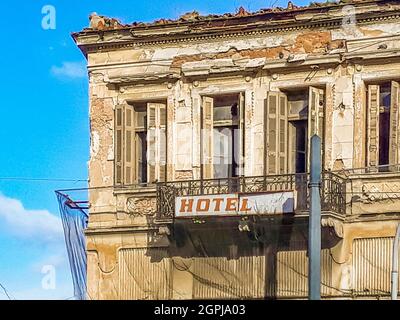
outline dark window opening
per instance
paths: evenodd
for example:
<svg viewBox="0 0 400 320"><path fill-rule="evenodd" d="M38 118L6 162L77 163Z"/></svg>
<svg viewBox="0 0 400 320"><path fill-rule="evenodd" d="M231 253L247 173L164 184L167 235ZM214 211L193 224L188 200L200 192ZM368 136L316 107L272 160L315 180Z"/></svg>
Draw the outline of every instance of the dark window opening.
<svg viewBox="0 0 400 320"><path fill-rule="evenodd" d="M308 103L309 105L308 91L306 90L302 90L300 91L291 91L287 93L288 104L289 112L289 118L303 119L307 119L308 117Z"/></svg>
<svg viewBox="0 0 400 320"><path fill-rule="evenodd" d="M138 182L139 184L146 183L147 181L147 132L143 131L145 132L136 132L137 153L136 153L138 158L137 163Z"/></svg>
<svg viewBox="0 0 400 320"><path fill-rule="evenodd" d="M287 92L288 106L289 111L288 118L289 133L288 154L290 155L289 162L289 172L294 173L303 173L307 172L308 148L308 123L309 101L309 94L308 90L301 90L299 91L293 91Z"/></svg>
<svg viewBox="0 0 400 320"><path fill-rule="evenodd" d="M166 155L167 151L166 144L166 106L165 102L137 102L133 103L134 117L134 139L133 143L135 148L134 151L134 159L135 181L140 184L153 183L156 181L166 181Z"/></svg>
<svg viewBox="0 0 400 320"><path fill-rule="evenodd" d="M390 145L389 147L390 125L390 115L391 93L391 87L390 83L385 83L380 86L380 92L379 123L379 166L383 166L379 171L387 171L389 167L384 167L389 165L389 153Z"/></svg>
<svg viewBox="0 0 400 320"><path fill-rule="evenodd" d="M141 184L149 182L147 180L147 107L146 103L137 103L134 105L135 119L135 145L136 149L135 151L136 169L136 173L137 183Z"/></svg>
<svg viewBox="0 0 400 320"><path fill-rule="evenodd" d="M290 121L290 126L289 130L290 132L292 153L291 166L293 173L303 173L307 172L307 144L308 140L307 121L305 120L299 120L297 121Z"/></svg>
<svg viewBox="0 0 400 320"><path fill-rule="evenodd" d="M220 178L239 177L240 144L239 119L240 115L239 108L239 96L235 94L214 97L213 120L213 138L214 142L213 169L214 178Z"/></svg>

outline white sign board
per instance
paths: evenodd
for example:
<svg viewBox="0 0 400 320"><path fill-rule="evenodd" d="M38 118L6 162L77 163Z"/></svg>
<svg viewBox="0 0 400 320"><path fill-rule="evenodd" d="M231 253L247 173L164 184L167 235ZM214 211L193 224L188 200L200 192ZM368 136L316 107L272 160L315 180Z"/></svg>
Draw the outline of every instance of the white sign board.
<svg viewBox="0 0 400 320"><path fill-rule="evenodd" d="M295 209L295 194L292 190L287 192L266 193L248 194L227 194L215 195L187 196L177 197L175 201L175 218L183 217L210 216L229 216L252 215L260 214L261 215L275 214L292 213Z"/></svg>

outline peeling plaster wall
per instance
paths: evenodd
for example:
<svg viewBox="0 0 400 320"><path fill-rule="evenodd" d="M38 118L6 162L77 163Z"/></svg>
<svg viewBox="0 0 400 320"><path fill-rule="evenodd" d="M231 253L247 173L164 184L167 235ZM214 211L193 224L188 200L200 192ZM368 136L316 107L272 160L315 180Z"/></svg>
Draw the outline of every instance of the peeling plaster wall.
<svg viewBox="0 0 400 320"><path fill-rule="evenodd" d="M313 86L325 89L325 169L339 170L365 166L366 85L375 81L400 79L400 63L398 59L400 23L395 19L343 28L332 27L326 28L295 29L269 33L239 34L229 37L211 37L200 40L193 38L183 41L138 44L88 51L88 64L90 76L90 117L91 139L89 168L90 186L98 188L90 191L90 221L87 235L88 255L88 289L92 299L113 299L131 297L126 288L121 289L121 275L127 276L127 271L121 264L121 250L138 250L131 253L139 262L148 265L149 259L146 248L154 248L154 252L162 252L172 246L167 237L169 229L154 223L156 208L155 188L131 188L127 191L107 188L114 185L114 111L116 105L131 101L162 100L167 101L168 180L188 180L200 178L200 114L202 96L243 92L245 96L245 176L264 175L264 106L268 91L283 91ZM356 177L351 187L360 197L348 199L348 222L333 223L335 232L343 238L327 251L332 257L331 296L340 296L354 288L353 244L355 239L379 239L393 236L399 208L398 198L395 206L389 197L375 201L378 193L370 186L382 183L382 176L368 179ZM170 270L173 280L167 279L173 290L169 297L176 299L193 297L193 277L187 272L171 267L174 263L169 257L159 264ZM378 186L384 191L398 187L398 176ZM280 254L290 261L300 256L287 251ZM115 35L106 35L105 42L119 42L117 31ZM246 261L246 265L257 267L258 262ZM384 51L378 47L383 42L388 46ZM369 220L364 222L363 213L368 213ZM155 279L161 275L156 272L151 275ZM223 265L222 259L214 262ZM306 13L301 18L308 18ZM392 208L389 215L388 206Z"/></svg>
<svg viewBox="0 0 400 320"><path fill-rule="evenodd" d="M337 52L345 52L345 41L357 39L344 31L339 35L340 30L297 32L247 39L243 38L233 41L213 41L205 43L183 43L178 47L158 47L102 52L89 55L89 68L93 74L103 78L107 82L139 81L146 78L155 80L165 78L172 86L173 95L168 98L174 99L174 118L181 108L191 109L191 116L186 110L187 118L172 122L172 142L176 150L175 137L179 136L179 127L184 128L184 123L193 125L193 133L187 137L197 146L198 142L196 130L198 115L195 111L199 106L192 103L197 95L192 83L175 82L171 76L179 78L182 74L188 77L208 76L225 72L254 72L254 68L258 68L269 61L278 61L287 59L289 55L306 54L324 59ZM328 168L350 168L354 166L353 159L354 142L360 148L363 140L357 136L354 119L360 117L360 104L355 111L354 98L355 91L360 96L360 82L356 85L354 66L337 66L334 70L334 77L323 77L321 73L315 74L313 80L314 84L326 86L329 81L334 87L332 113L332 137L327 137L332 144L328 143L326 147L331 154L328 154ZM246 122L246 129L253 130L250 136L246 136L247 145L252 146L251 150L257 150L248 161L247 172L259 171L261 149L263 137L260 130L262 126L260 111L264 93L259 87L259 83L264 83L267 89L273 70L264 75L257 74L252 76L253 90L247 92L247 100L254 99L251 104L247 104L248 109L247 120L257 113L253 120ZM187 150L185 155L180 153L179 158L186 161L181 170L187 173L178 173L179 177L190 178L187 170L193 170L192 176L199 176L198 161L195 156L196 152ZM284 74L278 74L279 80L285 79L285 87L290 83L300 86L303 79L303 86L312 85L304 80L307 76L307 71L286 73L283 69ZM398 24L389 23L385 25L379 25L379 37L392 34ZM105 85L100 86L96 85L96 90L104 97L107 93ZM372 26L356 28L360 33L362 29L374 30ZM112 159L112 148L109 147L107 159ZM216 86L214 92L210 84L209 92L216 93L220 91ZM357 166L362 166L362 159L356 159ZM188 161L194 163L189 169ZM273 85L276 90L280 89L277 85ZM143 94L143 98L152 96ZM279 54L284 55L279 60ZM221 80L220 85L226 81Z"/></svg>
<svg viewBox="0 0 400 320"><path fill-rule="evenodd" d="M129 66L136 73L141 73L153 71L180 68L184 63L191 62L224 59L235 61L246 59L264 58L273 60L279 58L279 53L290 54L306 53L311 54L326 54L344 48L344 41L351 40L398 35L400 28L398 22L361 27L332 29L330 32L325 29L309 31L301 31L286 33L271 34L267 36L258 36L250 38L246 37L238 37L233 40L214 40L199 42L188 41L180 43L178 47L173 47L173 44L165 44L166 47L141 47L105 52L97 52L88 56L88 67L95 69L111 65L115 69L124 68L123 73L129 74ZM371 30L369 35L365 30ZM349 31L354 29L355 34ZM132 62L132 66L126 65Z"/></svg>
<svg viewBox="0 0 400 320"><path fill-rule="evenodd" d="M333 136L332 147L333 169L339 170L345 168L353 168L353 153L354 147L353 143L354 139L353 135L354 131L354 126L353 83L351 74L348 75L348 69L344 68L339 71L343 74L335 80L335 102L333 112L332 132Z"/></svg>
<svg viewBox="0 0 400 320"><path fill-rule="evenodd" d="M112 187L114 183L114 122L115 92L109 89L102 79L97 76L93 75L90 78L90 122L91 142L89 168L89 187ZM114 212L115 200L111 192L105 188L101 190L94 190L90 192L91 212Z"/></svg>

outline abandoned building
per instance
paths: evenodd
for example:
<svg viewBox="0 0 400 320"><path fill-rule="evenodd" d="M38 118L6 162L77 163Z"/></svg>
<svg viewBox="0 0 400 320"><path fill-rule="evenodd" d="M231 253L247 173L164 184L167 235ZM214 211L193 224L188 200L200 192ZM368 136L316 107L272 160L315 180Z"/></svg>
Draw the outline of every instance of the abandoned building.
<svg viewBox="0 0 400 320"><path fill-rule="evenodd" d="M89 299L277 299L306 298L308 293L307 246L310 193L309 189L310 137L317 133L322 139L322 181L320 189L322 208L321 293L327 299L389 298L390 294L390 277L393 239L400 216L400 127L399 123L400 75L400 2L393 0L353 0L310 4L303 8L289 2L288 8L271 8L249 13L241 7L236 13L204 16L195 11L174 20L163 19L149 23L122 24L118 20L92 14L89 27L72 35L75 42L87 59L89 76L91 139L89 170L89 224L86 231L88 292Z"/></svg>

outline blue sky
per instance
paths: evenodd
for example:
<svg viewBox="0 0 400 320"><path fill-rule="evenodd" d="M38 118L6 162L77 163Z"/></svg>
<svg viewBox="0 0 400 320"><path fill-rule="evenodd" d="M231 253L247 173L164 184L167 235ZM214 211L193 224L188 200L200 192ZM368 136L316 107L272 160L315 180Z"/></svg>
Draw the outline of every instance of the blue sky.
<svg viewBox="0 0 400 320"><path fill-rule="evenodd" d="M67 1L63 0L23 0L16 2L0 2L3 27L0 65L2 72L1 79L0 128L0 282L14 299L67 299L73 297L73 289L55 194L56 189L85 187L86 183L75 180L87 179L87 166L89 147L88 92L84 58L71 39L70 33L88 26L88 17L91 12L118 18L125 23L136 21L150 21L161 18L175 18L184 13L195 9L202 14L232 12L241 6L253 11L271 6L286 6L288 0L227 0L223 1L207 0L154 0L150 1L102 0ZM51 4L56 10L56 30L46 30L42 29L42 7ZM42 289L42 268L46 265L54 266L56 273L56 288L49 290ZM71 182L10 180L5 178L32 178L71 179ZM304 0L294 0L294 4L303 5L310 1ZM0 287L0 300L8 298Z"/></svg>

